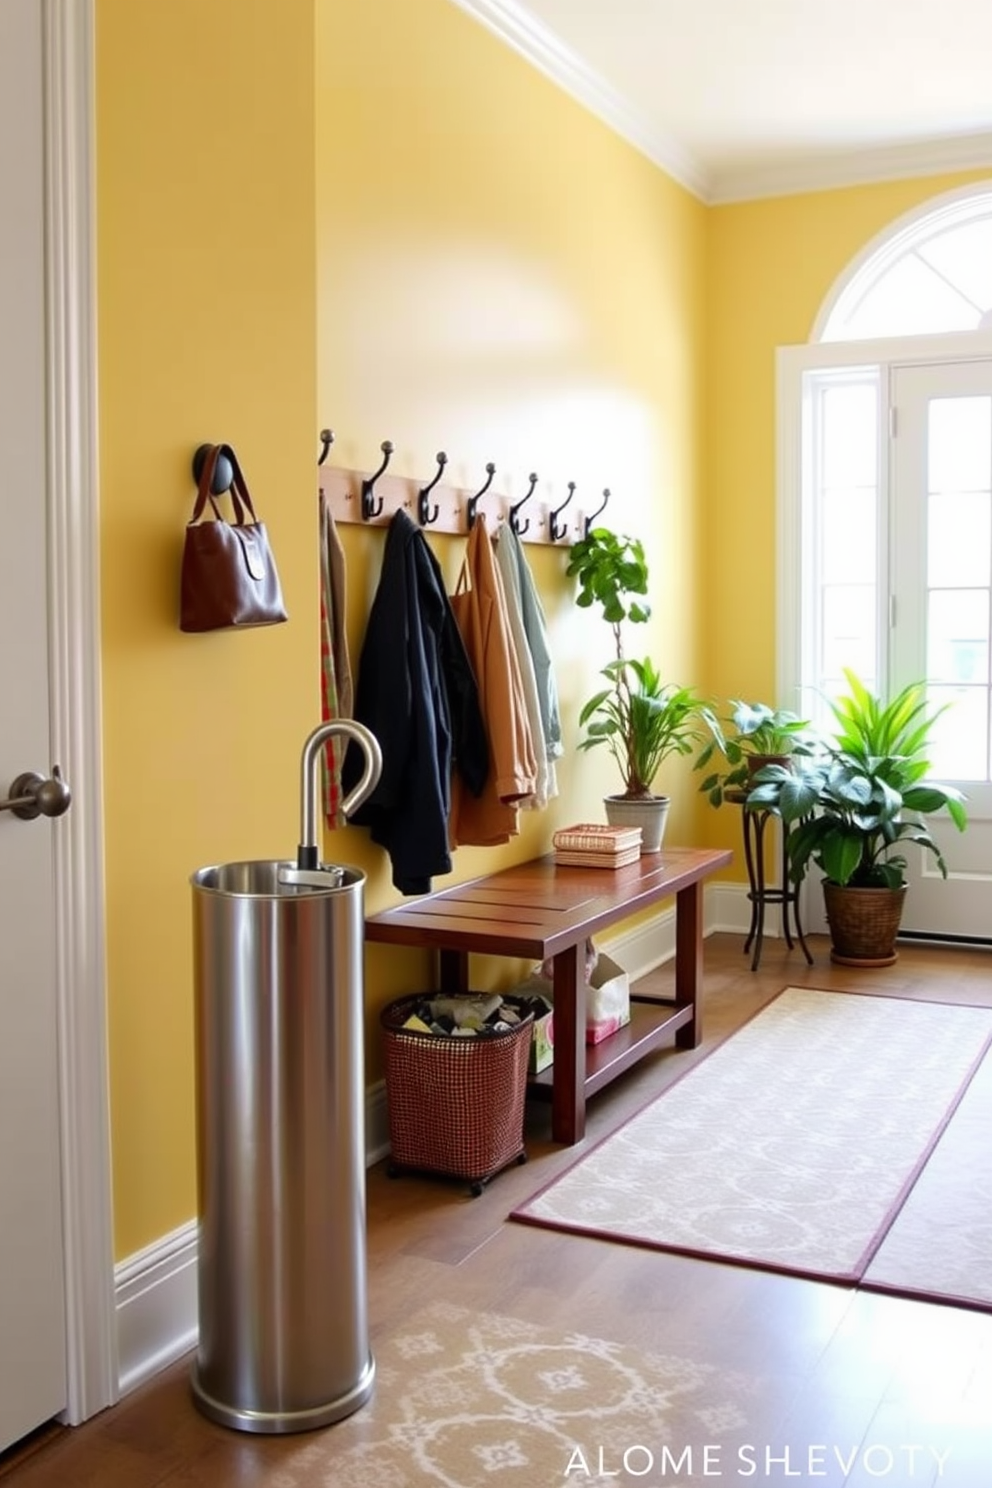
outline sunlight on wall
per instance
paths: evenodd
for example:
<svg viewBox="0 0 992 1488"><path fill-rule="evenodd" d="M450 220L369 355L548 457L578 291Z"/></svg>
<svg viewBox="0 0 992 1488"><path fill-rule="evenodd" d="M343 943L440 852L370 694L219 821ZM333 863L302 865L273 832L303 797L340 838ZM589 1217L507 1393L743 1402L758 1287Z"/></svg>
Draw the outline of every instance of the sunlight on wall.
<svg viewBox="0 0 992 1488"><path fill-rule="evenodd" d="M518 499L536 471L541 498L560 505L576 482L575 506L590 514L612 490L602 521L643 538L651 565L654 619L630 632L631 655L651 653L667 677L697 681L696 561L705 209L447 0L381 0L344 8L327 2L318 5L318 230L319 400L322 419L337 432L333 463L357 470L373 469L384 437L396 445L391 469L410 478L430 475L440 448L450 457L445 479L470 489L481 485L487 460L498 466L494 488ZM565 548L526 546L547 614L560 687L566 750L557 770L562 794L545 813L520 813L521 835L501 849L458 849L454 873L460 880L547 851L556 824L602 817L601 796L618 785L606 751L580 755L577 716L613 652L610 631L598 616L575 608ZM356 658L381 561L382 533L341 526L349 567L349 638ZM411 959L405 982L397 953L368 958L369 1047L379 1048L374 1014L398 979L404 991L425 974L422 963ZM395 901L384 858L355 830L332 849L367 868L372 906ZM666 765L658 788L678 793L669 826L672 841L689 839L694 808L691 789L679 792L680 767ZM453 590L464 551L464 538L433 535L429 539ZM513 100L513 106L478 107L478 99Z"/></svg>

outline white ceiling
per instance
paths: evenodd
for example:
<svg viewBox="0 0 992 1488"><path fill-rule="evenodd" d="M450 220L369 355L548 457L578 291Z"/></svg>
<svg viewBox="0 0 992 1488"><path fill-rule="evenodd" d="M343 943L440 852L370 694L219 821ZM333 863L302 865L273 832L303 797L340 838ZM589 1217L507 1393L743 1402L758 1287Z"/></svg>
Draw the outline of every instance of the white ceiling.
<svg viewBox="0 0 992 1488"><path fill-rule="evenodd" d="M524 0L455 0L707 202L723 201L992 164L992 0Z"/></svg>

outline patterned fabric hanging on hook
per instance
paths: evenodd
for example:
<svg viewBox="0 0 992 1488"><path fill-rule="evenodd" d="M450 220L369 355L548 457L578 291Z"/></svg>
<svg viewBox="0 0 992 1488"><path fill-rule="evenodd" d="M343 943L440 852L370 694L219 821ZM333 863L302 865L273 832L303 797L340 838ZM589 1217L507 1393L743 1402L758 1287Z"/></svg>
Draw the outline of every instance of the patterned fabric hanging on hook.
<svg viewBox="0 0 992 1488"><path fill-rule="evenodd" d="M321 688L322 722L352 716L353 704L352 672L345 631L346 593L346 575L344 554L329 506L322 491L319 505L321 590ZM333 828L345 824L340 805L343 795L341 776L348 741L341 738L331 738L321 753L324 811L328 826Z"/></svg>

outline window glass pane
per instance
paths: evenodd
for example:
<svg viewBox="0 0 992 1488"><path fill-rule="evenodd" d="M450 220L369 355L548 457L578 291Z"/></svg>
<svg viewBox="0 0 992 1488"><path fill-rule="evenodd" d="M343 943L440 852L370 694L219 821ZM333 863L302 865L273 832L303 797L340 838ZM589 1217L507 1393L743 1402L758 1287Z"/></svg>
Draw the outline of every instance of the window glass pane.
<svg viewBox="0 0 992 1488"><path fill-rule="evenodd" d="M879 509L879 370L877 365L817 370L804 378L805 444L808 458L804 468L804 515L807 570L803 587L801 712L829 727L830 717L826 699L846 689L842 672L845 666L870 679L878 670L877 583Z"/></svg>
<svg viewBox="0 0 992 1488"><path fill-rule="evenodd" d="M825 585L822 592L822 629L821 666L823 675L841 677L844 668L850 668L863 678L874 671L876 652L876 595L874 585Z"/></svg>
<svg viewBox="0 0 992 1488"><path fill-rule="evenodd" d="M927 655L927 677L935 682L948 683L987 683L989 679L989 592L985 590L937 590L930 593L928 598Z"/></svg>
<svg viewBox="0 0 992 1488"><path fill-rule="evenodd" d="M921 257L936 268L982 310L992 308L992 219L984 219L958 226L940 234L921 246L918 251Z"/></svg>
<svg viewBox="0 0 992 1488"><path fill-rule="evenodd" d="M876 511L875 490L842 491L828 490L824 492L821 516L822 528L822 577L826 584L848 583L874 584L876 570ZM852 534L856 534L856 541L852 541Z"/></svg>
<svg viewBox="0 0 992 1488"><path fill-rule="evenodd" d="M928 484L930 492L988 491L992 485L992 398L980 397L934 398L929 405Z"/></svg>
<svg viewBox="0 0 992 1488"><path fill-rule="evenodd" d="M928 504L927 582L932 588L968 587L988 585L992 579L992 497L987 493L951 493L930 496Z"/></svg>
<svg viewBox="0 0 992 1488"><path fill-rule="evenodd" d="M826 388L823 394L823 455L822 478L827 488L875 487L877 476L877 437L876 386L862 383Z"/></svg>
<svg viewBox="0 0 992 1488"><path fill-rule="evenodd" d="M931 734L930 773L938 779L946 781L986 781L989 777L989 694L986 688L954 688L932 687L927 690L931 708L938 708L949 702L950 707L937 721Z"/></svg>
<svg viewBox="0 0 992 1488"><path fill-rule="evenodd" d="M976 328L981 313L917 256L913 253L899 261L878 280L848 317L843 327L831 325L826 339L862 338L892 335L909 335Z"/></svg>
<svg viewBox="0 0 992 1488"><path fill-rule="evenodd" d="M872 256L855 274L838 299L820 339L827 341L974 329L992 326L992 192L984 185L970 199L946 204L897 233L893 243Z"/></svg>

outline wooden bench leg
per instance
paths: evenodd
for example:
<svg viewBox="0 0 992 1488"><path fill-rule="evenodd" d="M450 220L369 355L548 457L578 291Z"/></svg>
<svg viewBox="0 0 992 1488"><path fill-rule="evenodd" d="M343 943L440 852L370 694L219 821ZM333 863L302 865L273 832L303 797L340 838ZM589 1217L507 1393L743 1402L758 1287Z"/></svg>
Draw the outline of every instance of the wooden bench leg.
<svg viewBox="0 0 992 1488"><path fill-rule="evenodd" d="M702 984L703 938L702 908L703 902L702 883L694 883L680 890L676 896L676 938L675 999L677 1007L688 1006L692 1008L692 1019L676 1031L675 1042L677 1048L696 1048L702 1037L699 992Z"/></svg>
<svg viewBox="0 0 992 1488"><path fill-rule="evenodd" d="M554 1051L552 1097L552 1138L558 1142L572 1146L585 1134L585 1084L586 1062L585 1032L586 1018L586 987L584 977L584 945L561 951L553 960L554 1014Z"/></svg>
<svg viewBox="0 0 992 1488"><path fill-rule="evenodd" d="M456 995L469 993L469 953L441 948L438 954L439 968L439 990L445 995Z"/></svg>

